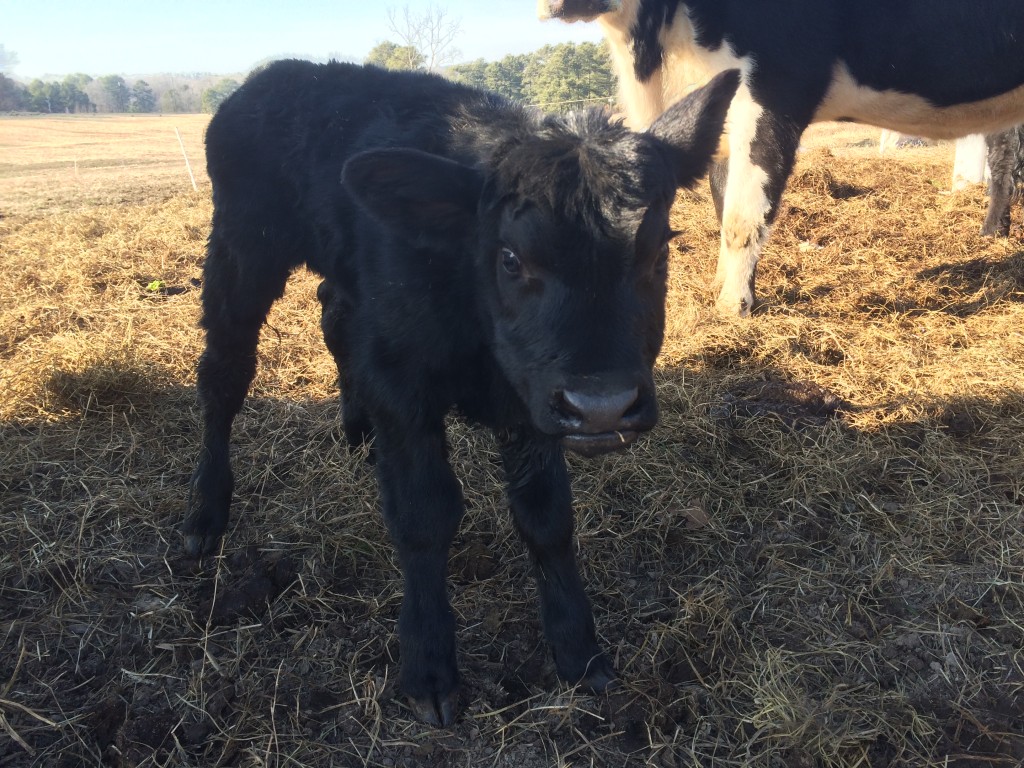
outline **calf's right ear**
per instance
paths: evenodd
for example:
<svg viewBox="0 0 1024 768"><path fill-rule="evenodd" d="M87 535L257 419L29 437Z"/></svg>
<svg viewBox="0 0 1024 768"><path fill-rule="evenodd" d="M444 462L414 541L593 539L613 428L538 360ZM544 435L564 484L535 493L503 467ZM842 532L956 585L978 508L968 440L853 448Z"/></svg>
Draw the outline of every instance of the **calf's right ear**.
<svg viewBox="0 0 1024 768"><path fill-rule="evenodd" d="M482 174L474 169L439 156L411 149L388 148L367 151L355 155L346 162L342 172L342 183L360 207L382 224L408 240L424 242L447 242L464 237L474 226L483 183Z"/></svg>
<svg viewBox="0 0 1024 768"><path fill-rule="evenodd" d="M649 128L648 133L657 139L667 152L679 187L690 186L706 174L719 144L729 107L740 83L740 70L732 69L718 74L702 87L692 92L666 110Z"/></svg>

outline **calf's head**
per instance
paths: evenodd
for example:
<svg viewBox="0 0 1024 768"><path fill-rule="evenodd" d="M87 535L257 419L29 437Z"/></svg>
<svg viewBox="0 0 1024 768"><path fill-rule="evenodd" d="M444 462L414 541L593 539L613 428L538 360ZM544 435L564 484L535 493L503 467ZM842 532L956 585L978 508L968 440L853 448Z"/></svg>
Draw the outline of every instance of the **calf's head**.
<svg viewBox="0 0 1024 768"><path fill-rule="evenodd" d="M669 211L677 189L702 178L718 145L727 109L739 81L736 71L723 73L664 113L646 133L632 133L600 112L545 118L510 128L499 123L481 129L478 149L483 160L476 168L410 149L371 150L350 159L342 177L348 190L374 217L408 234L417 244L469 255L482 330L502 371L525 406L533 427L580 453L594 455L624 447L655 425L658 414L651 371L663 340L669 239Z"/></svg>

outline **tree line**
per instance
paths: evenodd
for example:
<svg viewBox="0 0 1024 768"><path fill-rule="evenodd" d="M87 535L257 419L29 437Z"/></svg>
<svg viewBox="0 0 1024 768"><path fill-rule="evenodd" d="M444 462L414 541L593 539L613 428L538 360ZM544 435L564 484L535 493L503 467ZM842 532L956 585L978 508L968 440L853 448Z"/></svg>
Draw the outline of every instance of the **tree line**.
<svg viewBox="0 0 1024 768"><path fill-rule="evenodd" d="M616 83L606 45L584 42L547 45L531 53L510 55L496 61L486 61L482 58L449 67L441 72L458 81L554 111L564 111L588 105L614 103ZM386 41L371 50L365 62L392 69L430 70L426 56L414 46L405 46Z"/></svg>
<svg viewBox="0 0 1024 768"><path fill-rule="evenodd" d="M155 86L142 79L129 82L119 75L110 75L94 78L86 74L78 73L66 76L62 81L46 81L35 79L24 85L0 73L0 111L27 111L51 114L106 113L152 113L157 112L178 113L213 112L226 97L240 86L234 78L219 78L207 87L197 88L193 82L177 83Z"/></svg>
<svg viewBox="0 0 1024 768"><path fill-rule="evenodd" d="M588 105L614 102L615 81L606 45L590 43L548 45L528 54L508 55L497 61L477 60L438 68L437 53L420 46L385 41L373 47L365 62L392 69L436 71L455 80L554 111L562 111ZM28 111L44 113L150 113L213 112L240 84L234 78L197 78L151 84L141 79L129 82L117 74L93 78L85 74L68 75L61 81L33 80L25 86L0 73L0 111ZM151 80L168 80L163 75Z"/></svg>
<svg viewBox="0 0 1024 768"><path fill-rule="evenodd" d="M452 19L442 7L432 5L417 13L406 7L400 12L391 8L386 14L391 39L374 46L365 62L388 68L438 72L461 82L551 110L562 111L588 105L613 103L616 86L607 45L590 43L549 45L527 54L509 55L497 61L476 60L459 64L453 64L461 57L453 45L459 30L459 22Z"/></svg>

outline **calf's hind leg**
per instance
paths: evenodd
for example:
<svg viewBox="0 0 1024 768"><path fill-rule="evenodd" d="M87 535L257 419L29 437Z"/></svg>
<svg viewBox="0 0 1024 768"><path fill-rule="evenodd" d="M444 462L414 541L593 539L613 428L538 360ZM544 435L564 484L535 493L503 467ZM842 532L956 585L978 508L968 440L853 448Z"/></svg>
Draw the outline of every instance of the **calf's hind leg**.
<svg viewBox="0 0 1024 768"><path fill-rule="evenodd" d="M347 354L345 334L351 308L341 289L324 279L318 287L317 295L322 307L321 326L325 342L335 361L338 372L338 381L341 393L342 423L346 441L351 449L355 450L365 445L369 446L373 436L372 424L365 409L355 393L353 383L347 372ZM373 461L373 453L368 455Z"/></svg>
<svg viewBox="0 0 1024 768"><path fill-rule="evenodd" d="M197 369L197 392L203 419L202 447L196 468L191 478L185 519L182 527L186 555L200 557L212 553L227 526L233 483L229 452L231 426L242 405L256 371L256 351L260 329L273 302L282 295L288 274L287 266L259 264L249 270L234 251L219 240L215 232L211 236L204 272L202 325L206 330L206 345Z"/></svg>
<svg viewBox="0 0 1024 768"><path fill-rule="evenodd" d="M579 574L573 551L574 523L570 484L561 447L553 440L539 440L517 435L502 435L501 454L508 482L508 495L514 522L531 555L540 598L542 623L560 677L570 683L580 683L593 691L603 691L615 678L614 670L597 643L593 613Z"/></svg>

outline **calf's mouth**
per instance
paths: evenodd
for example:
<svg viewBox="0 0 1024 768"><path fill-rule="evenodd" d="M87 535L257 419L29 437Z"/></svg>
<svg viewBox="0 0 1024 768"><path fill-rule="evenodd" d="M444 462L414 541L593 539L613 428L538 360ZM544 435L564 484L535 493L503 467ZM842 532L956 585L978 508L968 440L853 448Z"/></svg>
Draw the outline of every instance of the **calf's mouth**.
<svg viewBox="0 0 1024 768"><path fill-rule="evenodd" d="M620 451L632 444L639 438L641 431L626 429L594 434L579 433L565 435L560 442L565 449L587 457L593 457L603 454Z"/></svg>

